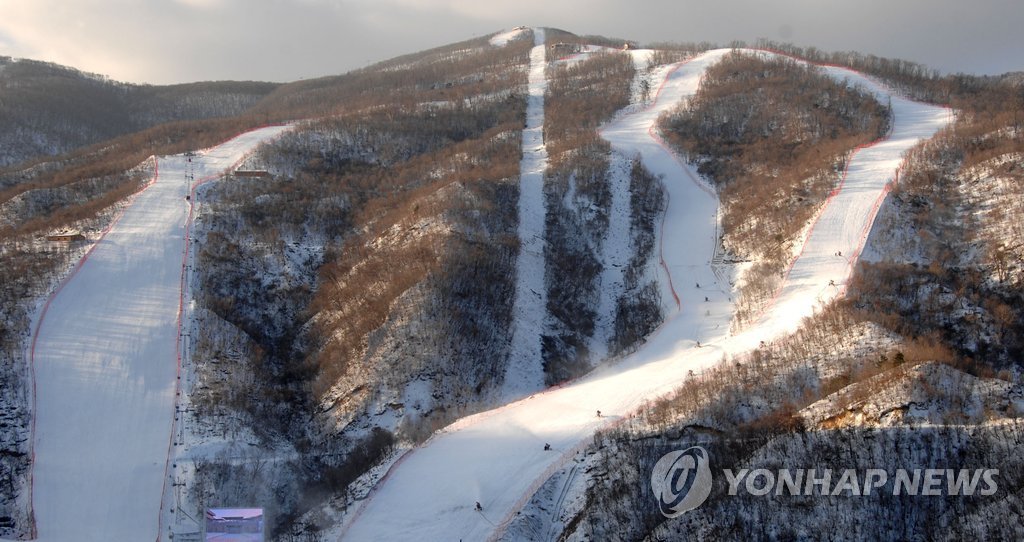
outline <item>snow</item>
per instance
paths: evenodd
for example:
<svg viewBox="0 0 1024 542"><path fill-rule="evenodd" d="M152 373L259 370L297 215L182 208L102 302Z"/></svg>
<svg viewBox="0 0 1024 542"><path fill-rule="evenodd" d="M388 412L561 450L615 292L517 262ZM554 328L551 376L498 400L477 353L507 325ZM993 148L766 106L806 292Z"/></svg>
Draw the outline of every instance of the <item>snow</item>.
<svg viewBox="0 0 1024 542"><path fill-rule="evenodd" d="M625 156L640 154L644 164L654 175L662 179L666 190L668 203L661 230L660 242L662 267L666 273L660 282L667 313L677 312L674 317L687 338L702 342L728 328L732 313L728 284L718 285L710 264L716 245L718 200L712 189L675 155L653 131L659 116L696 91L700 78L706 68L719 60L728 51L716 51L702 56L678 68L661 71L665 81L651 107L619 116L602 130L602 136L610 142L615 150Z"/></svg>
<svg viewBox="0 0 1024 542"><path fill-rule="evenodd" d="M538 393L511 404L454 422L398 462L362 506L344 533L351 540L480 540L497 537L538 488L586 445L595 430L609 427L631 415L644 401L676 389L691 369L696 371L796 329L819 306L839 296L902 154L920 139L930 137L950 120L948 110L891 96L895 116L893 132L885 141L855 153L843 184L820 215L776 299L759 322L738 335L728 336L731 313L728 287L717 284L710 263L716 242L717 201L712 190L664 146L653 130L658 116L695 92L703 70L729 51L716 49L651 77L664 76L664 83L651 107L623 114L602 131L618 153L628 157L640 153L646 166L662 177L670 198L661 234L664 274L661 286L672 311L661 326L637 352L614 365L602 367L574 384ZM889 94L880 85L852 71L829 67L828 73L862 85L889 100ZM550 443L554 451L543 451L543 443ZM474 502L480 502L484 510L474 511Z"/></svg>
<svg viewBox="0 0 1024 542"><path fill-rule="evenodd" d="M979 425L1001 414L1019 418L1022 405L1022 388L1006 381L992 378L978 378L939 362L927 362L909 368L905 367L892 373L878 375L867 380L846 387L802 409L799 414L808 426L834 428L838 426L875 427L891 427L903 425L924 425L939 426L953 423Z"/></svg>
<svg viewBox="0 0 1024 542"><path fill-rule="evenodd" d="M498 47L503 47L508 44L508 42L523 38L529 33L529 29L520 26L513 29L512 30L499 33L493 36L489 39L489 43L493 46ZM541 39L539 44L543 44L543 39ZM543 31L541 31L542 35L543 37Z"/></svg>
<svg viewBox="0 0 1024 542"><path fill-rule="evenodd" d="M185 178L187 159L180 155L159 159L159 176L135 200L52 298L39 319L32 348L36 412L34 436L33 505L39 540L80 540L83 533L96 540L157 540L173 421L178 376L179 306L182 296L184 233L189 214L188 187ZM277 125L243 134L217 147L202 151L192 160L197 180L219 176L262 142L288 129Z"/></svg>
<svg viewBox="0 0 1024 542"><path fill-rule="evenodd" d="M625 157L617 154L613 156L609 174L611 201L609 215L609 226L601 247L601 256L604 266L601 273L600 292L592 351L596 359L603 359L607 356L608 346L613 335L617 301L624 289L624 271L634 251L630 233L631 224L630 187L630 161Z"/></svg>
<svg viewBox="0 0 1024 542"><path fill-rule="evenodd" d="M518 206L518 235L521 242L516 267L516 286L513 312L514 320L510 358L503 385L503 396L509 399L516 398L543 388L544 381L540 339L546 326L547 306L547 292L545 280L544 240L545 233L544 174L547 166L548 156L544 141L544 99L546 88L545 34L543 29L534 29L534 45L530 54L530 68L528 76L528 97L525 126L522 136L522 159L520 167L520 190Z"/></svg>
<svg viewBox="0 0 1024 542"><path fill-rule="evenodd" d="M590 58L597 53L609 53L622 51L619 49L594 45L584 45L578 48L578 52L573 53L561 58L551 59L552 65L563 66L574 66Z"/></svg>

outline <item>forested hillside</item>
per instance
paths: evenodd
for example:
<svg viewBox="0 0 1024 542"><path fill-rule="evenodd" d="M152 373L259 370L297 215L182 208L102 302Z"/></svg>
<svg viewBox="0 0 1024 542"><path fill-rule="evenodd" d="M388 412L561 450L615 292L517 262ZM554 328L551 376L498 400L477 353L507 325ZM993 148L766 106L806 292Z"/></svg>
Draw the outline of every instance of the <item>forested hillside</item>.
<svg viewBox="0 0 1024 542"><path fill-rule="evenodd" d="M597 127L629 103L634 67L629 55L619 52L606 52L578 61L557 59L549 66L545 122L545 142L550 158L545 187L546 211L546 238L545 251L548 309L553 325L542 341L546 383L553 384L584 374L608 351L608 333L597 328L602 293L616 297L615 285L602 283L603 272L610 263L603 256L610 250L609 233L613 227L630 227L619 222L624 217L613 216L613 199L629 193L629 180L621 162L614 165L610 145L597 134ZM656 186L637 189L636 199L644 200ZM570 36L555 34L548 37L550 42L566 43Z"/></svg>
<svg viewBox="0 0 1024 542"><path fill-rule="evenodd" d="M900 184L884 208L868 249L870 263L863 263L855 290L856 307L878 322L903 335L931 336L946 343L960 355L997 370L1010 369L1019 373L1024 344L1024 250L1020 214L1024 207L1024 119L1016 110L1010 88L992 82L972 103L973 107L958 110L958 120L953 129L917 149L908 159Z"/></svg>
<svg viewBox="0 0 1024 542"><path fill-rule="evenodd" d="M662 132L697 165L697 171L717 185L721 203L722 246L731 259L748 264L739 275L736 305L736 325L743 326L758 316L779 286L784 269L794 257L794 248L802 241L797 237L840 180L850 153L858 146L884 137L889 125L889 111L869 94L828 77L817 68L785 57L762 58L736 52L707 71L697 95L680 112L663 120Z"/></svg>
<svg viewBox="0 0 1024 542"><path fill-rule="evenodd" d="M273 172L272 178L219 183L203 194L196 286L203 332L194 345L199 382L193 393L198 431L211 431L239 420L262 448L300 455L262 473L265 484L241 484L251 475L247 467L215 463L198 475L191 497L199 504L225 498L224 488L245 488L229 495L236 500L265 501L264 487L279 487L275 538L324 527L320 511L330 497L339 511L349 506L344 488L387 455L394 443L415 443L456 418L485 406L507 362L515 255L515 214L528 40L518 40L499 48L478 40L440 49L339 80L332 90L303 85L295 104L327 91L340 99L334 116L306 123L257 154L249 165Z"/></svg>
<svg viewBox="0 0 1024 542"><path fill-rule="evenodd" d="M456 420L497 406L510 355L519 239L515 233L532 32L520 27L506 44L478 38L389 60L341 75L288 83L221 82L166 86L127 85L51 64L0 58L0 377L0 537L26 537L33 521L24 500L31 461L31 380L26 358L33 316L46 297L138 191L157 174L158 156L201 150L263 123L293 122L295 127L245 160L242 173L200 188L188 288L187 368L177 436L185 475L178 512L229 502L267 506L268 535L275 540L327 540L401 454ZM956 124L908 154L898 182L878 215L846 296L808 319L791 335L687 376L687 384L616 423L545 484L505 536L567 539L814 538L807 524L860 538L1019 538L1020 457L1024 339L1024 82L1018 77L944 76L912 62L765 42L760 46L798 58L855 67L913 98L951 106ZM648 57L621 50L624 41L548 29L544 140L549 159L544 178L546 311L541 339L545 385L560 385L642 345L665 317L656 264L665 189L637 157L619 155L599 134L622 109L648 106L654 93L650 74L712 46L663 44ZM773 298L811 223L839 182L854 149L885 137L893 121L890 105L793 57L733 52L707 70L697 94L660 123L660 135L711 184L720 199L720 270L733 281L734 331L749 327ZM664 452L697 443L707 446L721 468L999 466L1001 495L982 499L730 498L719 484L705 507L677 521L659 515L649 485L650 468ZM61 228L81 231L84 241L64 245L44 239Z"/></svg>
<svg viewBox="0 0 1024 542"><path fill-rule="evenodd" d="M850 54L825 55L811 49L806 57L847 64L874 74L913 96L955 105L954 127L910 152L896 188L881 210L846 298L805 321L799 332L692 377L684 387L642 409L638 418L597 437L587 453L548 481L508 537L554 528L564 540L613 539L825 538L884 539L920 537L951 540L1019 538L1024 530L1015 513L1022 485L1019 461L1022 409L1021 251L1017 221L1010 218L1024 200L1019 173L1024 166L1018 98L1024 89L1009 78L941 76L912 63ZM843 148L884 134L885 108L834 88L807 104L812 115L825 114L836 98L856 99L837 110L847 114L862 110L861 139L843 134L842 115L829 119L827 138L838 146L815 161L799 149L817 131L798 125L786 138L787 106L803 99L796 88L777 95L772 103L782 115L757 123L755 98L814 73L784 60L773 64L787 74L772 82L761 59L733 57L712 71L701 91L733 87L713 101L700 96L663 125L721 188L725 246L759 262L771 261L767 251L740 252L740 247L776 246L799 230L828 189ZM666 452L697 444L708 449L714 469L831 469L835 476L844 469L999 468L998 493L962 498L893 496L858 498L845 491L831 496L729 495L726 479L716 480L706 504L672 521L659 514L648 478L655 462ZM774 173L789 171L801 185L778 185L774 193L755 195ZM752 137L746 141L729 120L738 119ZM824 185L810 192L816 169L822 172ZM745 232L754 231L747 245L735 242ZM551 495L564 496L553 511ZM804 162L818 165L802 170L793 166ZM772 45L798 55L802 49Z"/></svg>
<svg viewBox="0 0 1024 542"><path fill-rule="evenodd" d="M0 57L0 149L0 169L28 160L63 154L78 148L168 122L233 116L241 115L280 85L272 83L248 82L210 82L159 86L125 84L51 63Z"/></svg>

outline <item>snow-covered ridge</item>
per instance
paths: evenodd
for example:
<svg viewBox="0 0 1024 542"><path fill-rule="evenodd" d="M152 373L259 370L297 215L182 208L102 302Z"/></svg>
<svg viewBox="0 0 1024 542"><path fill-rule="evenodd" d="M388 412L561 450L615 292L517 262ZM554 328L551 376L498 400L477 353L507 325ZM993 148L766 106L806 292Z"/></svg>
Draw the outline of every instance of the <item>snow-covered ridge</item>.
<svg viewBox="0 0 1024 542"><path fill-rule="evenodd" d="M705 68L730 50L715 50L658 73L664 78L652 106L621 115L602 132L618 152L630 157L640 153L646 167L662 177L670 198L661 235L665 299L678 299L678 308L636 353L569 386L540 393L501 408L460 420L402 459L366 503L346 534L355 539L487 539L496 536L542 483L588 441L590 434L630 415L646 400L671 391L685 379L688 371L716 364L725 356L746 351L795 329L817 307L840 295L879 206L905 150L942 128L949 120L948 110L899 98L869 78L849 70L827 68L828 74L860 84L893 102L893 133L884 141L856 152L842 187L831 198L814 225L777 298L759 324L738 335L728 336L730 315L729 290L717 284L710 265L716 239L717 200L710 188L660 141L655 132L657 116L695 92ZM473 510L478 501L483 510Z"/></svg>
<svg viewBox="0 0 1024 542"><path fill-rule="evenodd" d="M525 38L529 34L530 30L522 25L511 30L499 33L493 36L489 39L489 43L493 46L498 47L502 47L506 45L511 41ZM541 39L539 43L542 44L545 42ZM543 37L543 32L541 29L541 37Z"/></svg>

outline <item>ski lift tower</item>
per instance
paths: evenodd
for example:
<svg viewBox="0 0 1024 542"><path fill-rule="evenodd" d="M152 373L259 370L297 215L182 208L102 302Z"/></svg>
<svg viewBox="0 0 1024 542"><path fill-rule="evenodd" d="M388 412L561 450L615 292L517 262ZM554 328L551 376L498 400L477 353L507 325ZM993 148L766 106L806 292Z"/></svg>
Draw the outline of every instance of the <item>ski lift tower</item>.
<svg viewBox="0 0 1024 542"><path fill-rule="evenodd" d="M196 153L190 150L185 153L186 160L185 175L185 185L186 199L189 199L195 178L195 172L193 159Z"/></svg>

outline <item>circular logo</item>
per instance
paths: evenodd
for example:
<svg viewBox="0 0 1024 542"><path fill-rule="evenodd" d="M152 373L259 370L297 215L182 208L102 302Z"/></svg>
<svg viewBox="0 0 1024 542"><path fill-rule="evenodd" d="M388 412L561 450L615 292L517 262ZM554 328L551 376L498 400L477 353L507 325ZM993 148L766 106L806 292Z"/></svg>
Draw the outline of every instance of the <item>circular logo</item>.
<svg viewBox="0 0 1024 542"><path fill-rule="evenodd" d="M712 483L708 452L700 446L694 446L684 450L672 451L660 458L654 467L651 476L651 486L655 496L658 500L661 513L668 518L674 518L701 505L710 494Z"/></svg>

